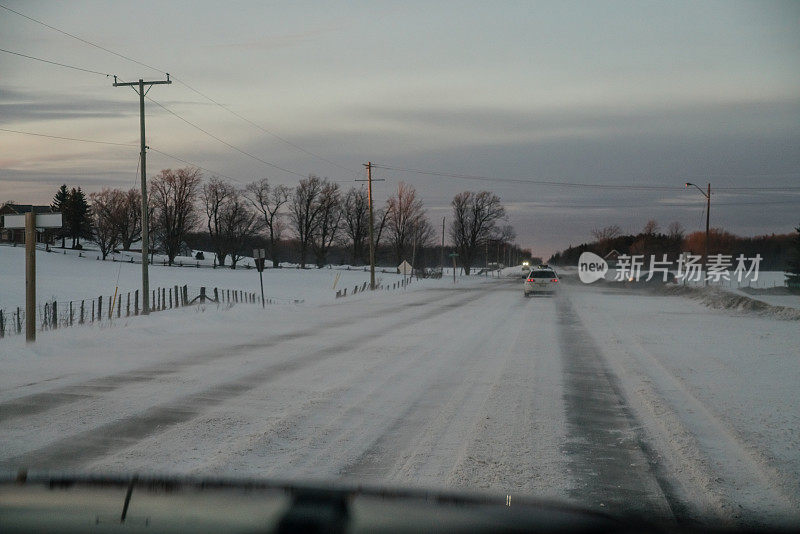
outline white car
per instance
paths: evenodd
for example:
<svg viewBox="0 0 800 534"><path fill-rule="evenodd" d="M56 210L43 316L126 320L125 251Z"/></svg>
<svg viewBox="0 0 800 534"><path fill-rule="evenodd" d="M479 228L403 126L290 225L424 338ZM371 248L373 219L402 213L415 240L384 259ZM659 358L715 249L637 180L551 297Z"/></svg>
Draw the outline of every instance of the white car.
<svg viewBox="0 0 800 534"><path fill-rule="evenodd" d="M524 294L526 297L533 293L546 293L551 294L557 290L559 286L559 279L555 271L549 268L536 268L531 270L524 283Z"/></svg>

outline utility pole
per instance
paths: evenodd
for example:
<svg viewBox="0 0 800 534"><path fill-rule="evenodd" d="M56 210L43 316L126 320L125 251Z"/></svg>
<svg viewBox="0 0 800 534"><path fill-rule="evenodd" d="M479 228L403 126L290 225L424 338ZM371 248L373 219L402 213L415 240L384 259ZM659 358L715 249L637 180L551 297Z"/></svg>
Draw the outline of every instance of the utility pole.
<svg viewBox="0 0 800 534"><path fill-rule="evenodd" d="M149 249L149 220L146 177L146 154L145 129L145 105L144 100L151 87L158 84L171 84L168 72L166 81L145 81L141 78L138 82L124 83L117 82L117 76L114 76L113 87L130 86L139 94L140 106L140 158L141 176L142 210L142 287L143 305L142 314L146 315L150 312L149 291L148 255Z"/></svg>
<svg viewBox="0 0 800 534"><path fill-rule="evenodd" d="M36 337L36 270L35 266L36 254L36 236L35 223L36 215L32 207L31 211L25 214L25 221L26 273L25 281L26 293L26 342L30 343L35 341Z"/></svg>
<svg viewBox="0 0 800 534"><path fill-rule="evenodd" d="M375 290L375 254L374 231L374 217L372 195L372 173L371 173L373 166L370 161L366 164L363 164L367 169L368 196L369 216L369 238L370 270L370 289ZM384 180L375 180L379 182ZM363 180L355 180L358 181L365 181Z"/></svg>
<svg viewBox="0 0 800 534"><path fill-rule="evenodd" d="M704 192L700 187L695 184L687 182L685 183L685 187L693 186L699 190L701 194L707 199L706 214L706 231L704 249L704 254L702 267L703 273L703 285L707 286L707 267L709 247L710 227L709 229L710 217L710 206L711 186L709 182L707 185L707 191Z"/></svg>
<svg viewBox="0 0 800 534"><path fill-rule="evenodd" d="M705 242L704 259L704 263L703 267L705 271L707 267L709 249L709 243L710 231L709 227L710 217L710 203L711 187L709 182L707 185L707 192L706 197L707 201L706 216L706 231ZM706 270L704 277L704 286L708 285L707 284L708 274Z"/></svg>
<svg viewBox="0 0 800 534"><path fill-rule="evenodd" d="M3 220L3 226L7 229L24 229L25 243L25 285L26 299L25 314L26 342L34 342L36 338L36 228L60 228L62 224L62 213L36 213L32 211L18 215L4 215Z"/></svg>
<svg viewBox="0 0 800 534"><path fill-rule="evenodd" d="M444 252L445 230L445 217L443 217L442 222L442 232L440 258L441 271L443 274L444 260Z"/></svg>

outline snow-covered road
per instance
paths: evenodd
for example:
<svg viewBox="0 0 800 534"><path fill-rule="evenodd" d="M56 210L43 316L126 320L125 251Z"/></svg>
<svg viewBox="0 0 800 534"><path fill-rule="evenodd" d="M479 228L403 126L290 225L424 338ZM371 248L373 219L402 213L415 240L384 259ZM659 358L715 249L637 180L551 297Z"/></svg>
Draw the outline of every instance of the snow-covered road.
<svg viewBox="0 0 800 534"><path fill-rule="evenodd" d="M798 323L724 314L680 297L658 297L566 284L558 298L523 298L519 280L489 280L434 287L316 306L276 308L252 317L235 310L201 314L200 323L177 323L179 334L146 337L105 362L101 351L52 350L57 334L43 340L46 363L11 362L16 377L0 380L0 468L67 471L209 474L477 489L571 500L598 510L738 523L765 522L790 517L800 508L800 409L796 400ZM130 328L95 331L93 339L113 343L115 332L140 329L132 322ZM58 364L73 354L86 368ZM234 324L220 325L217 318L236 315ZM762 339L753 338L752 329L761 329Z"/></svg>

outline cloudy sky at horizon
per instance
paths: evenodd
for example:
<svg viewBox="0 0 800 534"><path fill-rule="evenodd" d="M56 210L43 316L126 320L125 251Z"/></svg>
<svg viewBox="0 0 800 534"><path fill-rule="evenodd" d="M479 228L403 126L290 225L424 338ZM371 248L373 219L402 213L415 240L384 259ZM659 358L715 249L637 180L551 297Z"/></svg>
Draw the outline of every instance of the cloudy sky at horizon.
<svg viewBox="0 0 800 534"><path fill-rule="evenodd" d="M138 144L138 98L130 88L113 88L103 72L125 80L160 79L169 71L178 82L154 87L149 95L162 106L256 158L230 148L149 101L147 106L148 175L188 161L243 183L264 177L292 186L310 172L340 181L346 189L367 160L398 169L417 169L490 178L477 180L378 168L375 199L384 200L401 180L416 186L436 227L449 212L449 200L460 190L490 189L502 197L521 244L540 256L589 239L591 228L613 224L635 232L653 217L664 227L677 219L691 232L704 226L701 193L681 187L686 180L717 188L712 201L711 224L742 235L790 232L800 219L800 2L441 2L120 2L92 1L52 2L0 0L6 7L145 64L149 69L0 8L0 48L101 73L82 72L0 52L0 201L47 203L62 182L88 189L137 186ZM132 145L126 146L92 144L25 135L3 129ZM191 90L195 88L259 126L245 122ZM582 183L592 187L570 187L529 183L524 180ZM606 185L671 187L657 190L593 187Z"/></svg>

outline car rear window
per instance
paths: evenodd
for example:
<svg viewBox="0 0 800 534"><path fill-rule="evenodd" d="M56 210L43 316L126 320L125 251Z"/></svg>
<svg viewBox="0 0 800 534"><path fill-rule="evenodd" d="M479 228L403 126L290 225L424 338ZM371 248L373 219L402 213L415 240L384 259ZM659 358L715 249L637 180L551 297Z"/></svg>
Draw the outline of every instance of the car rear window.
<svg viewBox="0 0 800 534"><path fill-rule="evenodd" d="M555 272L550 270L535 270L530 273L529 278L556 278Z"/></svg>

